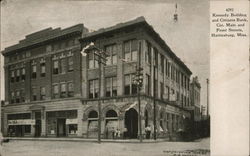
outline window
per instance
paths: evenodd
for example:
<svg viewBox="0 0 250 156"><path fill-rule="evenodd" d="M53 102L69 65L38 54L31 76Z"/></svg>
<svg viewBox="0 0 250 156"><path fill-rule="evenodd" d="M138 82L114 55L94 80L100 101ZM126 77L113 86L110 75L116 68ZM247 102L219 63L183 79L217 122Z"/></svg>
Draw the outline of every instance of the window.
<svg viewBox="0 0 250 156"><path fill-rule="evenodd" d="M73 57L71 56L72 57L68 57L68 69L69 73L71 71L73 71Z"/></svg>
<svg viewBox="0 0 250 156"><path fill-rule="evenodd" d="M14 102L15 98L15 92L12 91L11 94L11 103L15 103L15 100Z"/></svg>
<svg viewBox="0 0 250 156"><path fill-rule="evenodd" d="M145 54L145 59L146 63L152 64L151 63L151 45L148 41L146 45L147 45L147 50Z"/></svg>
<svg viewBox="0 0 250 156"><path fill-rule="evenodd" d="M60 97L65 98L66 96L66 83L62 83L60 89L61 89L60 92L61 90Z"/></svg>
<svg viewBox="0 0 250 156"><path fill-rule="evenodd" d="M56 83L56 85L53 85L53 97L55 98L59 98L59 87Z"/></svg>
<svg viewBox="0 0 250 156"><path fill-rule="evenodd" d="M158 96L158 82L155 78L154 83L155 88L154 92L156 99Z"/></svg>
<svg viewBox="0 0 250 156"><path fill-rule="evenodd" d="M97 59L99 58L94 58L98 56L94 55L94 51L93 50L89 52L88 55L88 65L89 69L95 68L99 68L98 60Z"/></svg>
<svg viewBox="0 0 250 156"><path fill-rule="evenodd" d="M41 71L40 75L41 77L45 77L46 75L46 70L45 63L41 63L40 65Z"/></svg>
<svg viewBox="0 0 250 156"><path fill-rule="evenodd" d="M23 88L21 91L20 89L20 98L21 102L25 102L25 93Z"/></svg>
<svg viewBox="0 0 250 156"><path fill-rule="evenodd" d="M52 50L52 46L51 45L47 45L46 48L46 52L51 52Z"/></svg>
<svg viewBox="0 0 250 156"><path fill-rule="evenodd" d="M117 78L115 77L109 77L111 78L106 78L106 84L105 82L106 86L106 97L118 96L117 95Z"/></svg>
<svg viewBox="0 0 250 156"><path fill-rule="evenodd" d="M163 82L160 82L160 88L161 86L160 90L161 88L160 98L163 99L164 90L164 86Z"/></svg>
<svg viewBox="0 0 250 156"><path fill-rule="evenodd" d="M26 73L25 68L23 68L21 69L22 73L21 76L21 80L24 81L25 79L25 75Z"/></svg>
<svg viewBox="0 0 250 156"><path fill-rule="evenodd" d="M161 56L161 72L164 73L164 56L163 55L159 55Z"/></svg>
<svg viewBox="0 0 250 156"><path fill-rule="evenodd" d="M158 62L158 51L155 47L154 49L154 56L155 66L157 69L159 65Z"/></svg>
<svg viewBox="0 0 250 156"><path fill-rule="evenodd" d="M165 88L165 93L167 97L167 101L169 98L169 87L167 85Z"/></svg>
<svg viewBox="0 0 250 156"><path fill-rule="evenodd" d="M147 95L151 95L151 84L150 77L147 73L146 75L145 84L145 91Z"/></svg>
<svg viewBox="0 0 250 156"><path fill-rule="evenodd" d="M13 69L11 72L11 81L12 83L15 82L15 73Z"/></svg>
<svg viewBox="0 0 250 156"><path fill-rule="evenodd" d="M40 90L40 100L45 100L46 91L45 87L41 87Z"/></svg>
<svg viewBox="0 0 250 156"><path fill-rule="evenodd" d="M59 72L59 61L57 60L56 59L53 63L53 74L58 74Z"/></svg>
<svg viewBox="0 0 250 156"><path fill-rule="evenodd" d="M35 79L36 78L37 66L36 65L32 65L32 79Z"/></svg>
<svg viewBox="0 0 250 156"><path fill-rule="evenodd" d="M37 100L37 97L36 88L32 88L32 100L35 101Z"/></svg>
<svg viewBox="0 0 250 156"><path fill-rule="evenodd" d="M66 58L62 58L60 61L60 66L61 72L59 73L65 74L66 72L66 66L67 68L66 64L67 66L66 62Z"/></svg>
<svg viewBox="0 0 250 156"><path fill-rule="evenodd" d="M137 94L137 88L136 84L133 83L134 74L128 74L130 75L125 75L124 79L125 77L124 88L124 94L127 95L133 94Z"/></svg>
<svg viewBox="0 0 250 156"><path fill-rule="evenodd" d="M90 80L89 83L89 98L98 98L99 94L99 80L95 79L97 80Z"/></svg>
<svg viewBox="0 0 250 156"><path fill-rule="evenodd" d="M106 46L106 48L105 48L108 55L106 59L107 59L107 65L116 64L117 64L117 45L109 45L111 46Z"/></svg>
<svg viewBox="0 0 250 156"><path fill-rule="evenodd" d="M19 82L20 76L20 69L17 69L16 72L16 82Z"/></svg>
<svg viewBox="0 0 250 156"><path fill-rule="evenodd" d="M68 85L68 97L73 97L74 95L74 86L72 82L69 82Z"/></svg>
<svg viewBox="0 0 250 156"><path fill-rule="evenodd" d="M131 40L124 43L124 57L126 61L137 61L138 49L138 41L136 40Z"/></svg>

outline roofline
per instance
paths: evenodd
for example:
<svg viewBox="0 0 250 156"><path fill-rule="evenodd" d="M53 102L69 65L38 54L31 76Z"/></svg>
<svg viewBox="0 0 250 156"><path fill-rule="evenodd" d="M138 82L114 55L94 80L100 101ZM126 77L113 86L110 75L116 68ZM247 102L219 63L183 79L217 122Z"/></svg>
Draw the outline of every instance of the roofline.
<svg viewBox="0 0 250 156"><path fill-rule="evenodd" d="M28 48L33 46L39 44L52 40L68 35L76 33L81 33L84 31L84 27L86 29L83 24L78 24L64 29L58 28L52 29L51 27L29 34L25 36L25 39L19 41L18 43L11 46L7 47L2 51L1 52L4 56L12 52L22 49ZM51 32L50 34L51 36L44 37L44 36L39 39L36 41L29 43L30 39L31 40L32 36L40 34L48 32L47 33Z"/></svg>
<svg viewBox="0 0 250 156"><path fill-rule="evenodd" d="M166 49L166 51L170 56L171 57L178 62L180 66L181 66L186 70L189 75L192 75L192 73L190 69L182 62L180 58L175 55L175 54L169 47L166 43L154 29L151 25L148 24L144 17L139 17L134 20L123 23L120 23L110 27L100 29L96 31L89 33L85 34L80 40L80 42L89 41L95 39L104 34L110 33L113 32L129 27L138 25L142 24L141 25L148 29L152 36L153 36L158 40L160 41L160 45L161 45L163 49Z"/></svg>

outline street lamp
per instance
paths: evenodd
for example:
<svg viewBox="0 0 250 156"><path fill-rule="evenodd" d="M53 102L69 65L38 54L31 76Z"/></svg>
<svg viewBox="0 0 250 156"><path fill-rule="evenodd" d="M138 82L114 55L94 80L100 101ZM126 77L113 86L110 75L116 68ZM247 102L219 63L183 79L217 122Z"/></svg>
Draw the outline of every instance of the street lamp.
<svg viewBox="0 0 250 156"><path fill-rule="evenodd" d="M98 93L99 91L98 100L98 143L101 143L101 64L106 65L106 60L107 62L106 58L107 56L106 52L95 46L93 42L92 42L86 46L82 49L81 53L83 56L87 56L87 54L91 51L89 50L93 50L94 51L93 55L98 56L93 58L98 61L99 73L99 89Z"/></svg>

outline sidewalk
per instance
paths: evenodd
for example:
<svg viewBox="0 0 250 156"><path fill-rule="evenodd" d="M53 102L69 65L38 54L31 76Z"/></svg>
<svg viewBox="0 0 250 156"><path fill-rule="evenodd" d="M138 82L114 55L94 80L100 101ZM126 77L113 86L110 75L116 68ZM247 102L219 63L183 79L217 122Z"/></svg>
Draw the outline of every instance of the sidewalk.
<svg viewBox="0 0 250 156"><path fill-rule="evenodd" d="M14 140L18 140L35 141L64 141L81 142L98 142L97 137L96 139L78 138L73 138L61 137L57 138L43 137L11 137L5 137L4 139ZM122 143L140 143L140 140L136 139L101 139L101 142L108 142L115 143L113 142ZM159 139L155 140L151 139L146 139L141 141L143 142L141 143L153 143L162 142L166 142L169 140L167 139Z"/></svg>

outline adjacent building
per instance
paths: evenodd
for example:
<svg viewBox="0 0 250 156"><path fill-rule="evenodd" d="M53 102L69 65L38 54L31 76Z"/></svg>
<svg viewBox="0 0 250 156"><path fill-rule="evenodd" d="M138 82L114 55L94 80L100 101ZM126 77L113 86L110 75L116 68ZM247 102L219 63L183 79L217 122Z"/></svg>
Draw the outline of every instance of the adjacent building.
<svg viewBox="0 0 250 156"><path fill-rule="evenodd" d="M101 116L101 138L112 138L115 130L121 131L121 138L137 138L139 133L138 118L137 86L134 82L136 75L136 67L139 61L143 70L141 71L143 80L141 93L141 119L142 133L145 138L145 128L149 127L152 136L154 125L153 119L155 114L156 120L156 127L157 137L174 138L180 129L185 129L185 120L190 119L191 115L190 111L185 107L191 105L190 82L191 71L174 53L142 16L137 19L110 27L91 32L81 24L65 29L54 29L50 28L28 35L16 45L6 48L2 53L5 59L4 70L5 68L5 106L3 107L4 123L4 134L12 136L76 137L93 138L97 138L98 128L98 117ZM94 51L89 51L87 55L83 55L83 49L92 41L96 47L108 54L106 60L105 65L99 65ZM98 100L101 100L101 114L98 114ZM154 115L153 103L157 104Z"/></svg>
<svg viewBox="0 0 250 156"><path fill-rule="evenodd" d="M200 96L201 86L198 80L198 76L194 77L193 78L190 85L190 93L191 105L188 107L191 108L192 112L191 111L192 116L192 120L195 121L200 121L201 119L201 109Z"/></svg>

